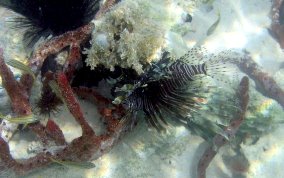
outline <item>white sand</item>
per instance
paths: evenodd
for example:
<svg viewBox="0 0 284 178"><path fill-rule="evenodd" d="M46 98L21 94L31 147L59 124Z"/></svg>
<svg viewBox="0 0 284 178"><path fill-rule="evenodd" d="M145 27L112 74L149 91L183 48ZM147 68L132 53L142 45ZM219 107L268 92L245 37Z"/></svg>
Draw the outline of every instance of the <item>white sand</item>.
<svg viewBox="0 0 284 178"><path fill-rule="evenodd" d="M85 170L72 168L68 169L54 166L39 171L29 176L34 178L43 177L67 177L74 178L83 177L110 178L114 177L119 178L144 178L148 177L167 178L195 178L196 174L196 165L201 154L206 146L201 138L196 136L192 136L184 127L173 128L166 134L159 134L154 131L148 131L145 124L141 123L134 131L130 133L109 153L94 161L96 167L89 170ZM196 31L187 33L184 38L186 44L190 47L197 43L203 44L211 51L218 51L231 48L244 49L250 52L255 60L269 72L281 83L284 76L284 72L279 70L279 63L283 62L283 54L277 43L268 33L267 29L270 24L269 13L271 5L270 0L216 0L213 5L213 11L207 12L205 7L195 10L193 16L193 20L190 28ZM242 149L251 164L246 177L268 178L266 177L284 177L284 172L281 170L284 164L284 142L282 141L284 136L283 126L279 124L279 128L269 134L264 136L254 145L242 145ZM227 169L222 159L222 155L227 153L231 146L223 147L210 165L207 172L207 177L212 178L226 178L232 175L231 171ZM80 135L80 130L70 115L66 114L61 114L55 121L61 126L68 141ZM206 37L206 30L216 21L218 10L221 15L221 21L212 36ZM12 151L17 152L15 156L20 157L24 155L26 151L23 147L19 150L18 142L11 142ZM91 105L86 102L84 110L88 111L88 118L98 118L97 113ZM97 122L93 122L92 126L97 129ZM27 142L22 144L27 146Z"/></svg>

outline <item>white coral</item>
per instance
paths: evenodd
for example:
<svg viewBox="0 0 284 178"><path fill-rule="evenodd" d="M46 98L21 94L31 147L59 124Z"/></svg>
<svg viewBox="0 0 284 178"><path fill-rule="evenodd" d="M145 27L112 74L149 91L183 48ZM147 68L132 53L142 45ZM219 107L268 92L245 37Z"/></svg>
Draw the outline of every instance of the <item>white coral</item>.
<svg viewBox="0 0 284 178"><path fill-rule="evenodd" d="M98 64L102 64L113 70L115 65L126 68L130 67L134 69L139 73L143 73L143 66L153 61L158 59L160 50L166 46L166 34L175 24L179 22L182 17L180 12L174 12L171 7L176 2L171 0L155 0L155 2L147 0L124 0L116 6L101 19L95 22L95 29L92 34L91 48L85 51L88 56L86 62L93 70Z"/></svg>

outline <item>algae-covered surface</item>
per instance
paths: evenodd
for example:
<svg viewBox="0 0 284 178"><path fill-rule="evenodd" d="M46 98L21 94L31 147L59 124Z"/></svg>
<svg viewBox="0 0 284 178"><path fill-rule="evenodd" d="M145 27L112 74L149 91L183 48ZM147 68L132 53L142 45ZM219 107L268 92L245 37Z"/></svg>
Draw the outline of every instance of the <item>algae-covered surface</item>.
<svg viewBox="0 0 284 178"><path fill-rule="evenodd" d="M85 51L88 55L89 64L94 66L99 63L99 59L103 58L102 63L111 68L119 63L123 66L132 67L140 73L144 72L142 66L159 57L162 48L165 48L177 57L182 56L190 47L203 45L209 51L213 53L228 49L245 50L250 53L254 61L258 63L264 71L270 74L283 89L284 87L283 52L276 41L272 38L267 29L271 23L269 15L272 4L271 0L215 0L211 1L169 0L139 0L135 1L124 0L94 24L99 25L92 35L92 41L93 47ZM46 177L68 177L73 178L84 177L109 178L113 177L122 178L158 177L169 178L197 178L197 164L202 154L210 142L183 126L171 126L167 132L159 133L155 130L148 129L147 124L142 121L135 128L124 137L120 141L111 151L100 158L92 161L96 166L90 169L86 169L62 166L53 164L26 176L31 178ZM213 178L246 177L251 178L284 177L284 172L281 170L284 164L284 131L282 123L284 119L283 109L275 100L265 97L256 89L254 81L250 79L250 100L246 118L235 137L225 146L221 148L216 156L207 169L207 177ZM14 14L0 7L0 45L4 50L5 59L27 60L28 52L25 52L21 42L22 38L22 33L11 28L9 19ZM18 159L34 156L41 145L33 140L34 135L20 131L15 134L9 143L12 155ZM60 126L68 142L81 135L81 130L64 106L60 113L53 116L54 121ZM224 85L225 89L220 89L209 103L216 106L222 102L228 105L234 104L234 93L239 80L231 85ZM83 105L84 113L94 129L99 129L100 116L93 105L86 101L79 101ZM4 90L0 85L0 112L6 114L10 113L9 101ZM231 117L235 113L229 109L225 110L221 108L213 107L215 113L222 112L223 116ZM4 177L15 177L9 172L4 171L0 175ZM215 120L212 115L204 112L207 119ZM13 69L16 78L20 76L20 71ZM36 99L39 91L32 93ZM239 71L239 77L246 75ZM110 45L113 51L109 51Z"/></svg>

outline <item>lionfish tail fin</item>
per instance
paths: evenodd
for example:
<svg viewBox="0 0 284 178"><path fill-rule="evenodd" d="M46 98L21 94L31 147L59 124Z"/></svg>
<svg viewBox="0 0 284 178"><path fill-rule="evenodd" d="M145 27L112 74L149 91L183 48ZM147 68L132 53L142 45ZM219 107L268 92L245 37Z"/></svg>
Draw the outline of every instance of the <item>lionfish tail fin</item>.
<svg viewBox="0 0 284 178"><path fill-rule="evenodd" d="M135 84L132 91L126 96L124 102L128 109L134 111L142 111L149 126L151 126L159 130L167 127L167 123L172 120L179 123L184 124L189 123L191 116L198 112L208 102L206 98L212 93L212 86L221 86L213 82L212 78L228 83L230 81L224 73L232 73L233 71L235 61L239 59L233 51L225 51L218 54L207 54L204 48L195 48L188 51L188 53L176 60L165 60L152 66L152 68L147 72L144 77ZM161 59L168 59L168 57L164 57Z"/></svg>
<svg viewBox="0 0 284 178"><path fill-rule="evenodd" d="M238 69L236 63L237 63L241 60L241 56L238 52L231 50L227 50L219 53L215 55L216 54L210 54L204 57L206 59L204 63L203 63L205 66L206 76L208 76L214 79L213 82L221 82L221 84L231 84L231 81L235 81L236 77L237 79L239 74Z"/></svg>

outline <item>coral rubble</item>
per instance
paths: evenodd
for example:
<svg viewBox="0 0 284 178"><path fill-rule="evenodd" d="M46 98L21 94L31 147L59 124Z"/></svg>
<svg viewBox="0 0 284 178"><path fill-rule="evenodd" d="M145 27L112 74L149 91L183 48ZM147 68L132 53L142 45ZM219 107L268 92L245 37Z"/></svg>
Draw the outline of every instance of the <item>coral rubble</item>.
<svg viewBox="0 0 284 178"><path fill-rule="evenodd" d="M83 132L82 136L74 140L69 144L67 144L61 130L53 120L49 120L46 126L45 126L38 122L28 125L28 128L32 130L39 138L43 144L48 144L48 142L54 141L59 146L64 146L53 152L49 152L48 149L39 153L35 156L24 160L15 160L10 152L8 143L2 138L0 138L0 156L1 160L4 164L4 169L11 169L17 174L21 175L26 174L34 170L34 169L42 167L52 163L52 160L68 160L76 162L83 162L91 159L92 158L97 158L110 149L118 140L124 131L123 123L120 123L116 117L122 117L124 113L122 109L117 107L109 109L105 108L101 113L107 124L106 133L102 135L96 135L95 133L86 121L77 100L74 95L67 78L64 73L58 73L55 78L61 90L61 94L65 101L70 111L81 126ZM4 62L3 55L0 55L0 61L2 61L0 67L1 75L3 79L4 86L9 94L13 99L13 97L17 99L21 98L23 93L21 88L16 87L12 90L7 90L12 87L18 85L17 81L13 78L13 73L9 70ZM21 115L27 114L28 110L31 114L31 108L27 98L26 102L18 102L18 100L11 100L14 113ZM82 89L84 90L78 90L78 94L84 93L98 98L95 101L106 103L105 100L103 100L91 91ZM6 79L10 79L9 83ZM104 111L108 110L108 112Z"/></svg>
<svg viewBox="0 0 284 178"><path fill-rule="evenodd" d="M284 8L283 0L274 0L273 5L271 11L271 16L272 22L270 27L270 31L273 36L278 42L281 48L283 49L284 47L284 38L283 34L284 30L284 25L282 21L283 16L283 12Z"/></svg>
<svg viewBox="0 0 284 178"><path fill-rule="evenodd" d="M239 63L239 68L245 73L251 77L255 82L258 90L264 95L269 97L275 100L284 108L284 91L269 74L262 71L258 65L259 64L255 63L249 54L246 54L246 55L243 60Z"/></svg>
<svg viewBox="0 0 284 178"><path fill-rule="evenodd" d="M67 66L64 71L55 74L51 74L51 78L57 82L57 84L60 88L60 94L65 102L71 113L82 127L83 134L80 138L75 139L69 144L66 143L63 133L57 124L49 118L46 126L35 120L34 123L29 123L25 125L37 136L44 146L51 146L50 143L57 145L54 151L50 151L53 149L44 149L35 156L24 160L18 160L14 159L10 151L8 143L2 138L0 138L0 151L1 165L1 171L5 171L2 169L11 170L17 174L22 175L30 172L37 168L45 166L54 162L54 160L68 160L80 163L91 159L92 158L97 158L110 149L120 137L124 130L123 123L120 123L117 117L123 117L124 112L122 108L113 107L108 109L111 103L107 104L101 113L106 122L106 133L102 135L96 135L95 133L86 121L81 110L81 108L71 88L67 75L72 73L70 73L69 67L72 66L74 58L69 57L65 63ZM2 79L3 86L6 90L10 98L13 112L14 115L21 117L32 114L31 105L29 101L30 97L30 92L34 79L30 74L23 74L19 82L16 80L12 72L7 66L4 60L3 49L0 47L0 75ZM36 51L33 56L30 65L37 74L41 68L42 64L47 56L58 52L65 47L71 45L71 50L73 49L72 45L81 43L86 33L80 29L80 30L68 32L49 41ZM115 2L113 1L107 1L100 12L105 11ZM89 96L93 94L93 92L84 90L84 91L79 90L78 92L85 93ZM103 97L93 96L97 97L96 102L104 102ZM86 27L91 27L94 25L91 24ZM104 112L106 110L109 112Z"/></svg>

